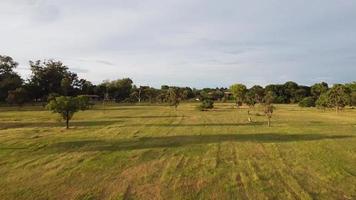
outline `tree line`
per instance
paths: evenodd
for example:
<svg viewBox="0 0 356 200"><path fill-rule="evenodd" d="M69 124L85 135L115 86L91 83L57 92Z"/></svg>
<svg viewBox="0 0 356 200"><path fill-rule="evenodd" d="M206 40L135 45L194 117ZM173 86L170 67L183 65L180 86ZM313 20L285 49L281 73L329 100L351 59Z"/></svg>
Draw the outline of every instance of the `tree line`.
<svg viewBox="0 0 356 200"><path fill-rule="evenodd" d="M134 103L140 102L159 103L168 103L176 108L181 101L194 100L200 100L202 103L201 110L211 108L214 101L225 101L234 100L238 108L243 104L252 105L266 103L266 95L269 99L268 102L281 104L296 103L303 107L308 107L333 108L339 110L348 105L352 106L356 106L356 82L345 84L335 84L331 87L325 82L315 84L311 86L298 85L297 83L290 81L283 84L271 84L264 87L258 85L248 88L242 84L235 84L227 88L210 88L198 89L187 87L179 87L164 85L159 89L148 86L136 86L130 78L124 78L110 81L108 80L96 85L85 79L79 78L77 74L70 71L68 67L59 61L51 60L44 61L38 60L29 62L31 73L29 78L25 80L17 73L14 70L19 64L10 57L0 55L0 102L16 105L21 105L25 103L42 102L48 102L56 97L63 96L69 96L73 97L83 95L92 96L99 100Z"/></svg>

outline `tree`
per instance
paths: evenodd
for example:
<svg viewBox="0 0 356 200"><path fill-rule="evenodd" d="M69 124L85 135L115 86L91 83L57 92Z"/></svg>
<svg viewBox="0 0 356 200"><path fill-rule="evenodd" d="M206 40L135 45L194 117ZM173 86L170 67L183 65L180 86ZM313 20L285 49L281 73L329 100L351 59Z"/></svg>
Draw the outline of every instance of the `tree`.
<svg viewBox="0 0 356 200"><path fill-rule="evenodd" d="M7 56L4 56L0 55L0 101L5 101L8 95L8 92L16 89L20 87L21 87L23 82L21 78L17 73L13 71L18 65L18 63L14 61L11 57Z"/></svg>
<svg viewBox="0 0 356 200"><path fill-rule="evenodd" d="M268 120L268 127L272 126L271 125L271 121L272 115L274 111L275 107L271 104L266 104L264 107L264 112Z"/></svg>
<svg viewBox="0 0 356 200"><path fill-rule="evenodd" d="M307 97L305 98L299 102L299 106L302 107L315 107L315 99L312 97Z"/></svg>
<svg viewBox="0 0 356 200"><path fill-rule="evenodd" d="M336 84L327 92L328 102L329 107L332 107L336 109L336 112L343 108L350 103L350 95L351 91L345 86L340 84Z"/></svg>
<svg viewBox="0 0 356 200"><path fill-rule="evenodd" d="M276 97L275 96L273 92L272 91L268 91L265 96L264 99L263 107L264 109L264 113L268 120L268 124L269 128L271 125L271 121L272 115L274 111L275 107L272 104L274 101Z"/></svg>
<svg viewBox="0 0 356 200"><path fill-rule="evenodd" d="M230 86L230 90L235 98L237 107L241 106L244 101L246 92L247 92L247 89L245 85L241 84L235 84Z"/></svg>
<svg viewBox="0 0 356 200"><path fill-rule="evenodd" d="M170 105L175 107L176 110L178 106L179 105L181 100L181 96L180 91L178 87L170 87L168 90L168 100L169 98Z"/></svg>
<svg viewBox="0 0 356 200"><path fill-rule="evenodd" d="M124 79L119 79L112 81L104 81L101 85L106 88L108 94L110 99L115 99L116 102L120 102L130 98L130 94L131 94L134 87L133 86L133 81L129 78L122 78Z"/></svg>
<svg viewBox="0 0 356 200"><path fill-rule="evenodd" d="M84 111L85 110L89 109L90 105L89 103L89 99L85 96L72 97L64 96L59 96L61 97L56 97L55 99L50 101L47 106L47 109L51 110L52 112L57 113L65 120L67 130L69 127L69 122L72 118L74 114L80 110Z"/></svg>
<svg viewBox="0 0 356 200"><path fill-rule="evenodd" d="M328 94L326 93L322 93L319 97L316 102L316 106L319 108L324 109L329 107L328 96Z"/></svg>
<svg viewBox="0 0 356 200"><path fill-rule="evenodd" d="M356 81L353 81L355 82L345 84L346 87L349 88L350 92L351 90L351 94L350 97L351 95L350 104L352 106L356 106Z"/></svg>
<svg viewBox="0 0 356 200"><path fill-rule="evenodd" d="M296 93L296 92L299 88L298 84L294 82L290 81L286 82L283 86L284 92L283 92L286 98L286 103L293 103L297 102Z"/></svg>
<svg viewBox="0 0 356 200"><path fill-rule="evenodd" d="M75 95L74 88L78 83L78 79L77 74L73 73L69 71L67 66L65 66L62 62L58 61L51 60L47 61L41 61L39 60L34 62L30 60L30 65L32 74L29 83L29 87L34 99L42 99L47 96L51 93L56 93L64 95Z"/></svg>
<svg viewBox="0 0 356 200"><path fill-rule="evenodd" d="M14 73L13 72L13 71L18 65L18 63L14 61L12 57L3 55L0 55L0 74Z"/></svg>
<svg viewBox="0 0 356 200"><path fill-rule="evenodd" d="M356 92L352 92L351 95L351 99L350 101L351 103L350 102L351 106L356 106Z"/></svg>
<svg viewBox="0 0 356 200"><path fill-rule="evenodd" d="M265 91L264 91L263 87L259 86L260 85L256 85L252 87L247 91L247 92L245 96L245 103L250 106L254 106L257 103L262 103L264 96Z"/></svg>
<svg viewBox="0 0 356 200"><path fill-rule="evenodd" d="M8 96L6 100L9 104L15 104L19 106L21 106L25 103L29 101L29 99L28 92L23 88L17 88L17 89L10 91L9 90Z"/></svg>
<svg viewBox="0 0 356 200"><path fill-rule="evenodd" d="M318 99L322 94L327 92L329 88L327 83L323 82L315 84L312 86L311 87L311 95L316 99Z"/></svg>
<svg viewBox="0 0 356 200"><path fill-rule="evenodd" d="M199 104L198 109L201 111L205 111L205 110L214 108L214 101L211 99L204 99L200 105Z"/></svg>

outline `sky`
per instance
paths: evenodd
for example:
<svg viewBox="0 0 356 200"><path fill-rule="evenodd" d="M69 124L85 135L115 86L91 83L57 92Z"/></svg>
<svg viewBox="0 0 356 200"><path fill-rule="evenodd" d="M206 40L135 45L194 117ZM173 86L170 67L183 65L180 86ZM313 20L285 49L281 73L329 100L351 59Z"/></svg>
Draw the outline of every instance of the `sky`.
<svg viewBox="0 0 356 200"><path fill-rule="evenodd" d="M201 88L206 87L227 87L234 83L243 83L247 85L281 83L291 80L301 84L310 85L316 82L325 81L331 84L356 81L356 0L350 0L185 0L0 0L0 54L12 56L20 64L17 70L23 77L30 77L29 60L43 60L54 59L62 61L71 71L76 72L79 76L95 83L127 77L132 78L135 84L159 87L163 84Z"/></svg>

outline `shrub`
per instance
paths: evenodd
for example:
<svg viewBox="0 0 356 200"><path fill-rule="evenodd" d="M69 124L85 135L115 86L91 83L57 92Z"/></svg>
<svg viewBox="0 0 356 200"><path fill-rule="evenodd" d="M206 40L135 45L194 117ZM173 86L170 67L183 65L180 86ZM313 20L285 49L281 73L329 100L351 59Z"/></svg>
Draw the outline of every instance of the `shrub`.
<svg viewBox="0 0 356 200"><path fill-rule="evenodd" d="M315 101L313 97L307 97L303 99L299 102L299 106L302 107L315 107Z"/></svg>
<svg viewBox="0 0 356 200"><path fill-rule="evenodd" d="M212 109L214 106L214 101L210 99L206 99L202 101L201 105L198 106L198 108L200 111L204 111L208 109Z"/></svg>

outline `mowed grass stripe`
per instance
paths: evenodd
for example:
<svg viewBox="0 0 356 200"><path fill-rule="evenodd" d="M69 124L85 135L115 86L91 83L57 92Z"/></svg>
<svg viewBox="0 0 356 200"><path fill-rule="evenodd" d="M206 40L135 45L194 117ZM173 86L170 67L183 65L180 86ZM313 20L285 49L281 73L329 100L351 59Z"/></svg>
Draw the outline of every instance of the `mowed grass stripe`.
<svg viewBox="0 0 356 200"><path fill-rule="evenodd" d="M232 109L233 104L222 104L218 103L213 111L201 112L195 109L196 104L182 104L177 111L167 106L98 106L92 110L78 113L73 119L72 128L68 131L62 128L55 115L37 108L33 109L25 107L26 111L6 109L0 114L0 177L0 199L267 199L351 199L356 197L355 163L356 141L356 112L351 109L338 113L313 109L301 109L292 105L278 105L272 121L272 127L267 129L265 116L250 115L255 123L248 123L247 108Z"/></svg>

